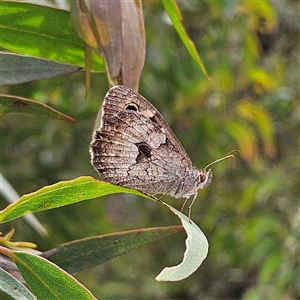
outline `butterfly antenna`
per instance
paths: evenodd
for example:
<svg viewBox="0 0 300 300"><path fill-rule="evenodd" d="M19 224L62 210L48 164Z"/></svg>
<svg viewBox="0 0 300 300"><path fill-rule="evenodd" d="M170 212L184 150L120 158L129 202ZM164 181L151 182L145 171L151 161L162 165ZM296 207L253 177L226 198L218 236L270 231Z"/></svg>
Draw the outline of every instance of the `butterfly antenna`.
<svg viewBox="0 0 300 300"><path fill-rule="evenodd" d="M210 166L225 159L230 158L234 158L234 157L233 153L238 152L236 153L241 152L237 149L236 149L234 150L233 150L224 155L223 156L208 164L204 169L205 170Z"/></svg>

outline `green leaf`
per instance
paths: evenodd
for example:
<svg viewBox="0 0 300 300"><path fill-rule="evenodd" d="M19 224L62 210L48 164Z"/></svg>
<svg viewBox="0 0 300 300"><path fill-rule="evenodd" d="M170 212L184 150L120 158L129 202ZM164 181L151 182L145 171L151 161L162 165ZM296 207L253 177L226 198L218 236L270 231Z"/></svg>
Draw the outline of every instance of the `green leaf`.
<svg viewBox="0 0 300 300"><path fill-rule="evenodd" d="M15 262L23 277L26 281L34 295L39 299L55 300L60 299L96 299L87 289L74 278L54 264L41 257L28 253L15 251L10 256Z"/></svg>
<svg viewBox="0 0 300 300"><path fill-rule="evenodd" d="M0 115L4 114L13 113L25 113L35 115L40 117L56 119L63 120L71 122L76 122L73 118L61 113L45 104L28 99L20 97L9 95L0 95Z"/></svg>
<svg viewBox="0 0 300 300"><path fill-rule="evenodd" d="M51 7L22 2L0 1L0 46L13 52L24 54L29 56L43 58L63 63L72 64L82 67L85 67L84 47L82 41L78 38L71 25L69 12ZM105 71L102 60L94 54L93 59L93 71Z"/></svg>
<svg viewBox="0 0 300 300"><path fill-rule="evenodd" d="M259 278L260 282L265 283L272 282L272 280L276 274L279 270L283 262L283 258L281 254L282 253L277 253L280 251L273 251L273 253L269 253L269 255L267 256L265 261L261 267Z"/></svg>
<svg viewBox="0 0 300 300"><path fill-rule="evenodd" d="M18 200L10 205L0 212L0 223L6 222L20 217L26 214L36 212L42 211L67 205L78 202L116 193L129 193L138 195L155 201L154 199L138 191L117 186L105 182L99 181L89 176L85 176L69 181L64 181L48 186L46 186L35 192L23 196Z"/></svg>
<svg viewBox="0 0 300 300"><path fill-rule="evenodd" d="M19 217L27 213L40 211L58 207L81 201L115 193L132 193L155 201L154 199L140 192L122 187L117 186L96 180L91 177L81 177L74 180L62 182L49 186L43 188L36 192L23 196L16 202L10 205L0 213L0 222L6 222ZM169 268L165 268L156 278L157 281L176 281L184 279L197 270L206 256L208 251L208 244L206 238L200 229L184 215L170 206L162 202L161 203L167 207L180 218L187 235L186 245L187 247L182 263L177 266ZM90 266L94 265L95 254L91 253L89 260L92 261ZM116 253L119 255L125 250L119 249ZM90 243L99 242L99 240L89 240ZM81 243L85 250L88 244ZM135 245L132 247L138 247L141 245ZM117 242L114 236L113 241ZM80 253L85 251L75 251ZM74 268L80 269L82 266Z"/></svg>
<svg viewBox="0 0 300 300"><path fill-rule="evenodd" d="M9 295L13 298L17 300L36 300L36 299L32 293L21 283L11 275L7 272L0 268L0 289L4 292Z"/></svg>
<svg viewBox="0 0 300 300"><path fill-rule="evenodd" d="M121 255L137 249L150 243L167 237L183 230L183 226L170 226L168 227L164 227L141 229L96 236L83 239L60 245L59 247L52 249L42 254L42 256L50 260L71 274L74 274L89 269Z"/></svg>
<svg viewBox="0 0 300 300"><path fill-rule="evenodd" d="M209 80L209 77L204 65L198 53L194 44L190 39L183 26L181 22L182 18L179 10L174 0L162 0L163 5L169 16L177 32L186 48L193 59Z"/></svg>
<svg viewBox="0 0 300 300"><path fill-rule="evenodd" d="M257 140L254 132L251 126L245 122L232 120L233 121L228 121L225 126L227 131L235 140L235 141L238 145L238 147L240 151L240 155L248 162L250 162L256 157L257 153Z"/></svg>
<svg viewBox="0 0 300 300"><path fill-rule="evenodd" d="M274 139L275 135L272 120L267 110L260 104L252 103L248 101L241 101L236 107L237 114L240 116L243 116L250 121L256 126L259 133L262 139L264 145L264 149L267 155L271 157L275 157L275 144Z"/></svg>
<svg viewBox="0 0 300 300"><path fill-rule="evenodd" d="M174 208L165 203L162 203L166 206L175 214L180 218L183 226L187 234L186 245L186 249L183 260L179 265L171 267L166 267L155 279L158 281L177 281L185 279L198 269L207 255L208 251L208 242L205 236L198 226L193 222L189 220L186 216Z"/></svg>
<svg viewBox="0 0 300 300"><path fill-rule="evenodd" d="M45 78L49 78L61 75L66 74L77 72L81 70L81 68L77 66L59 63L52 61L25 56L12 53L8 53L0 52L0 86L16 84L22 83Z"/></svg>

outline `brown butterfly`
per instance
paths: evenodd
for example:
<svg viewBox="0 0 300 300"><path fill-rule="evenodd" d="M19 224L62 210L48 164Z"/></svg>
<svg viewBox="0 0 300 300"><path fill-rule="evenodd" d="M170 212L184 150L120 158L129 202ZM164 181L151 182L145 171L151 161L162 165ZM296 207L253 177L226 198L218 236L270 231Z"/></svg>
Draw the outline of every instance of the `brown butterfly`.
<svg viewBox="0 0 300 300"><path fill-rule="evenodd" d="M187 153L168 125L164 118L154 106L142 96L128 87L119 85L111 88L105 96L102 109L102 116L100 128L95 130L90 146L91 162L102 178L113 184L134 189L153 195L159 194L171 196L177 198L186 198L183 208L189 198L193 196L189 209L189 219L191 215L191 208L197 196L198 189L202 189L210 184L213 175L211 170L206 168L219 161L234 156L231 154L239 150L234 150L206 166L205 168L200 170L193 166Z"/></svg>

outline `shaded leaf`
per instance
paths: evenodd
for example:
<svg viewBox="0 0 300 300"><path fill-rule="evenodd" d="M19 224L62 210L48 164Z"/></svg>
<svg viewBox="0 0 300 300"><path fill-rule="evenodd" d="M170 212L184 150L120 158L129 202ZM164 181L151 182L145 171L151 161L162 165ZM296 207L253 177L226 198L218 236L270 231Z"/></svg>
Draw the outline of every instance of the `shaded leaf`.
<svg viewBox="0 0 300 300"><path fill-rule="evenodd" d="M256 196L255 198L258 188L259 184L258 183L254 183L254 184L247 186L249 187L244 188L244 190L237 207L238 207L240 213L246 214L256 200Z"/></svg>
<svg viewBox="0 0 300 300"><path fill-rule="evenodd" d="M0 268L0 289L4 292L9 295L13 298L17 300L34 300L36 299L32 293L21 283L11 275L7 272Z"/></svg>
<svg viewBox="0 0 300 300"><path fill-rule="evenodd" d="M171 226L167 227L151 228L134 230L91 237L63 244L58 247L43 253L42 256L50 260L71 274L74 274L96 266L121 255L137 249L150 243L167 237L183 230L183 226Z"/></svg>
<svg viewBox="0 0 300 300"><path fill-rule="evenodd" d="M77 66L84 67L85 65L84 49L82 41L78 38L71 25L69 12L51 7L22 2L0 1L0 46L11 51L35 57L43 58L63 63L72 64ZM93 70L98 71L105 71L102 60L94 54L93 57Z"/></svg>
<svg viewBox="0 0 300 300"><path fill-rule="evenodd" d="M82 201L91 199L111 194L120 193L129 193L138 195L155 201L154 199L140 192L122 187L117 186L104 182L100 181L88 176L84 176L68 181L64 181L48 186L46 186L35 192L23 196L17 201L10 205L0 212L0 223L9 221L15 219L32 212L37 212L59 207Z"/></svg>
<svg viewBox="0 0 300 300"><path fill-rule="evenodd" d="M35 115L41 117L56 119L63 120L71 122L76 122L73 118L61 113L45 104L28 99L20 97L9 95L0 95L0 115L4 114L13 113L25 113Z"/></svg>
<svg viewBox="0 0 300 300"><path fill-rule="evenodd" d="M186 245L186 249L183 260L179 265L165 268L155 279L158 281L177 281L182 280L186 278L196 271L200 266L207 255L208 251L208 242L205 236L198 226L194 222L190 222L188 218L183 214L174 208L170 206L165 203L162 203L166 206L175 214L179 217L185 230L187 234Z"/></svg>
<svg viewBox="0 0 300 300"><path fill-rule="evenodd" d="M52 61L31 57L10 53L0 52L0 86L16 84L22 83L45 78L49 78L61 75L66 74L77 72L81 70L80 67L71 65L63 64Z"/></svg>

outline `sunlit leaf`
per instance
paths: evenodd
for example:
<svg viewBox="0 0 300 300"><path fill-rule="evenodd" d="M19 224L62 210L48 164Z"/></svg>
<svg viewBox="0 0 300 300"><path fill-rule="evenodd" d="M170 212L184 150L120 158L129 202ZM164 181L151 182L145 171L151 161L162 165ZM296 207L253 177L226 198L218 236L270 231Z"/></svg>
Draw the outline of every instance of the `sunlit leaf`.
<svg viewBox="0 0 300 300"><path fill-rule="evenodd" d="M244 53L243 66L246 70L250 70L248 69L255 64L255 60L259 58L260 48L258 42L258 37L248 33L249 32L246 32L244 38L244 45L243 43L244 50L243 48Z"/></svg>
<svg viewBox="0 0 300 300"><path fill-rule="evenodd" d="M15 251L10 254L10 258L14 260L23 277L26 281L34 295L39 299L80 299L96 299L87 289L74 278L54 264L41 257L28 253Z"/></svg>
<svg viewBox="0 0 300 300"><path fill-rule="evenodd" d="M78 38L71 25L69 12L62 10L56 8L29 3L8 1L0 1L0 46L5 49L18 53L34 57L43 58L63 63L72 64L77 66L84 67L85 65L84 49L82 41ZM100 58L95 55L93 57L93 67L95 71L104 71L104 67Z"/></svg>
<svg viewBox="0 0 300 300"><path fill-rule="evenodd" d="M82 201L91 199L106 195L118 193L129 193L138 195L155 201L155 200L138 191L117 186L104 182L96 180L94 178L86 176L87 177L80 177L76 179L68 181L64 181L48 186L46 186L35 192L23 196L17 201L11 204L0 212L0 223L9 221L20 217L28 213L42 211L59 207Z"/></svg>

